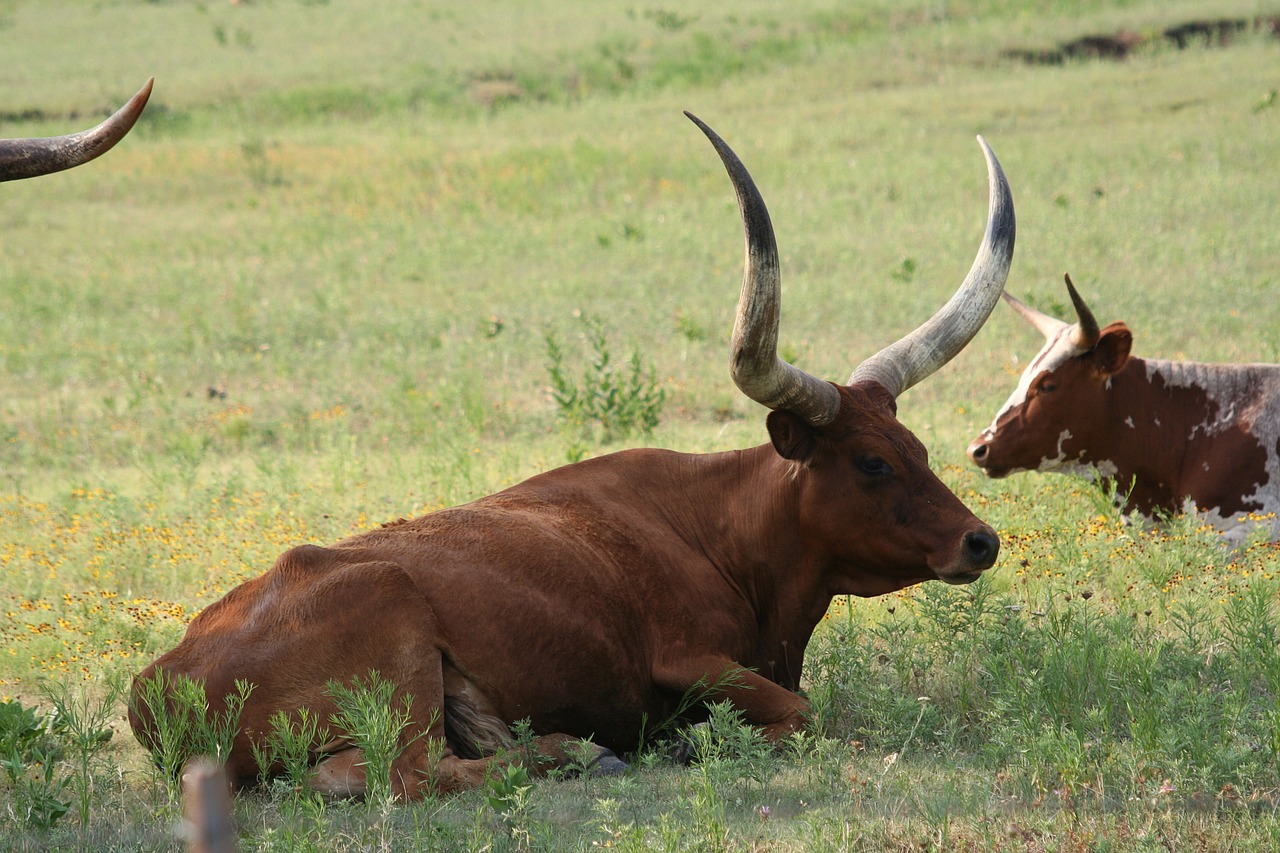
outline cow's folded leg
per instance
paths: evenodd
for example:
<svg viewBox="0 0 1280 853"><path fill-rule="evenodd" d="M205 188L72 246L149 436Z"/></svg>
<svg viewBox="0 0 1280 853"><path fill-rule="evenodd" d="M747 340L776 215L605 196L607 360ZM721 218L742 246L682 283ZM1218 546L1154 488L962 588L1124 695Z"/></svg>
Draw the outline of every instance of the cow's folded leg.
<svg viewBox="0 0 1280 853"><path fill-rule="evenodd" d="M494 763L494 758L462 759L447 751L436 761L429 761L424 754L404 754L394 762L391 771L391 792L398 799L413 801L436 794L445 794L481 787ZM351 747L325 757L313 769L309 782L311 788L325 796L336 799L350 798L362 799L368 792L363 753L358 747Z"/></svg>
<svg viewBox="0 0 1280 853"><path fill-rule="evenodd" d="M460 758L447 749L435 760L426 745L416 742L393 763L391 774L392 794L401 799L414 800L436 794L445 794L480 787L498 769L515 764L522 764L533 777L543 776L556 769L577 768L591 775L618 775L629 768L613 751L595 744L581 745L583 740L566 734L554 734L535 738L529 750L515 749L479 759ZM332 798L362 798L368 793L363 754L357 747L350 747L327 756L315 765L309 785L319 793Z"/></svg>
<svg viewBox="0 0 1280 853"><path fill-rule="evenodd" d="M312 770L308 783L311 788L327 797L336 799L349 798L361 799L368 792L363 764L363 753L357 747L350 747L327 756L319 761Z"/></svg>
<svg viewBox="0 0 1280 853"><path fill-rule="evenodd" d="M730 660L712 657L684 661L678 666L670 666L655 673L655 683L667 690L680 693L703 686L707 689L706 701L727 701L742 714L744 721L757 727L768 741L777 741L807 726L808 701L790 690Z"/></svg>

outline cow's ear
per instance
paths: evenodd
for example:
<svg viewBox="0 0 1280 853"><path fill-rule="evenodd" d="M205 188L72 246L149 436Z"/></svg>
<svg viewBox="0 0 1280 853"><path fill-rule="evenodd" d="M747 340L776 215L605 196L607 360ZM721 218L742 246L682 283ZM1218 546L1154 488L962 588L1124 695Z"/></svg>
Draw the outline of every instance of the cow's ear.
<svg viewBox="0 0 1280 853"><path fill-rule="evenodd" d="M1111 376L1124 367L1129 357L1132 344L1132 335L1129 329L1122 324L1113 324L1104 329L1098 343L1089 356L1095 370L1102 376Z"/></svg>
<svg viewBox="0 0 1280 853"><path fill-rule="evenodd" d="M811 456L815 448L816 438L813 427L798 417L786 411L776 410L769 413L766 423L772 443L777 453L784 458L793 461L807 461Z"/></svg>
<svg viewBox="0 0 1280 853"><path fill-rule="evenodd" d="M872 382L867 384L869 394L876 402L896 417L897 411L896 399L890 391L878 382Z"/></svg>

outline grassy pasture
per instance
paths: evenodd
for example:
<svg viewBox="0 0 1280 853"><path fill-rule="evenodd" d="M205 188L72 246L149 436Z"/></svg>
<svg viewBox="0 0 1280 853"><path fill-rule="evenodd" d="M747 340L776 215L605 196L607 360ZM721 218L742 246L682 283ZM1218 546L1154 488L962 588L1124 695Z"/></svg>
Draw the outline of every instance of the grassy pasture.
<svg viewBox="0 0 1280 853"><path fill-rule="evenodd" d="M158 87L142 124L110 155L74 172L0 189L0 697L48 706L41 678L96 695L174 643L193 614L295 543L317 542L487 493L578 454L646 443L699 452L764 442L762 411L731 388L724 359L741 267L741 235L731 191L713 152L680 111L698 112L738 150L769 201L784 261L783 355L816 375L839 378L945 301L969 266L986 210L977 132L998 152L1013 187L1021 226L1010 291L1047 310L1062 310L1061 272L1069 270L1102 321L1127 319L1143 356L1280 361L1277 300L1280 42L1249 34L1226 49L1145 47L1124 63L1014 64L1001 53L1124 28L1150 33L1188 19L1280 13L1264 2L881 2L645 6L609 1L593 4L306 2L111 2L66 6L0 3L0 136L52 135L85 125L155 74ZM974 588L922 587L880 600L837 602L809 657L816 734L782 755L749 760L725 746L694 770L651 761L625 779L542 782L504 812L478 794L401 809L318 804L289 795L242 797L238 808L245 849L545 849L1022 850L1274 849L1280 836L1280 657L1276 650L1277 552L1265 543L1231 555L1185 521L1154 532L1125 528L1095 493L1068 479L981 480L965 465L964 447L1005 397L1039 337L1002 308L955 363L902 397L900 417L928 444L940 473L1004 538L1001 564ZM1 843L21 849L166 847L175 807L115 712L116 736L88 774L92 808L45 832L19 816L20 790L0 775ZM549 393L544 334L558 335L578 368L585 317L601 320L617 358L640 349L668 396L657 430L608 445L561 428Z"/></svg>

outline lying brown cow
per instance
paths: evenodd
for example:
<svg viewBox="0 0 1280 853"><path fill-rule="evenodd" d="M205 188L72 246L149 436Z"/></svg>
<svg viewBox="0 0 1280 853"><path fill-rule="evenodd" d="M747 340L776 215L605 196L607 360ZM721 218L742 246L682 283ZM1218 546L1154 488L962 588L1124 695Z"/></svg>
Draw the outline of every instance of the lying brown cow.
<svg viewBox="0 0 1280 853"><path fill-rule="evenodd" d="M1124 510L1148 517L1195 508L1232 541L1242 540L1257 523L1257 516L1277 513L1280 501L1280 364L1212 364L1150 360L1130 356L1132 333L1119 321L1101 329L1067 276L1066 284L1079 320L1073 325L1042 314L1005 293L1007 302L1046 337L1045 346L1029 364L1010 398L968 449L969 458L993 478L1024 470L1055 471L1114 481ZM1271 520L1272 539L1280 537L1280 523Z"/></svg>
<svg viewBox="0 0 1280 853"><path fill-rule="evenodd" d="M134 125L146 105L153 87L153 79L149 79L145 85L119 110L96 127L78 133L56 137L24 139L0 139L0 182L29 178L65 170L87 162L105 153L124 137Z"/></svg>
<svg viewBox="0 0 1280 853"><path fill-rule="evenodd" d="M139 684L162 671L204 681L216 712L237 678L254 683L227 766L233 779L250 783L258 773L250 748L274 712L310 708L325 718L335 709L324 688L329 679L349 681L375 670L412 697L412 721L391 777L394 791L405 798L477 786L494 763L487 733L527 718L548 755L568 738L593 738L604 756L635 748L644 724L671 716L686 692L710 684L769 738L781 738L805 724L806 701L797 694L806 644L834 595L878 596L929 579L968 584L994 564L1000 544L993 530L973 516L930 470L925 448L895 417L897 396L954 357L984 323L1000 294L1012 259L1015 228L1011 194L998 162L983 141L990 182L989 220L978 257L956 296L924 326L861 364L847 386L822 381L777 358L780 300L779 257L764 201L742 163L715 133L694 118L719 152L736 190L746 233L745 277L733 336L731 373L742 392L768 407L769 444L704 456L649 449L623 451L553 470L475 502L351 537L330 547L307 545L285 552L267 574L240 585L193 620L183 641L137 677L131 724L141 742L154 746L154 722L138 702ZM360 795L365 788L360 752L343 740L315 745L315 787L333 794ZM433 764L423 732L446 743L443 757Z"/></svg>

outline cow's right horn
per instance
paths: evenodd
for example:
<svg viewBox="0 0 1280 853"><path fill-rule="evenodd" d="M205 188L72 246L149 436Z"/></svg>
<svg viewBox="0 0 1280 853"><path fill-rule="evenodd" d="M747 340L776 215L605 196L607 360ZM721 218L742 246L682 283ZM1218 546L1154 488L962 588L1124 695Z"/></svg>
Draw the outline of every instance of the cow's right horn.
<svg viewBox="0 0 1280 853"><path fill-rule="evenodd" d="M746 237L745 273L736 316L731 345L731 374L739 389L748 397L771 409L788 411L816 426L831 423L839 412L840 398L835 386L795 367L777 356L777 339L780 316L781 287L777 246L767 208L754 182L739 158L715 132L687 110L686 115L704 132L722 159L736 192Z"/></svg>
<svg viewBox="0 0 1280 853"><path fill-rule="evenodd" d="M106 152L124 137L134 125L146 105L155 79L151 78L124 106L100 124L90 129L69 135L55 137L0 140L0 182L23 179L65 170L89 161Z"/></svg>

